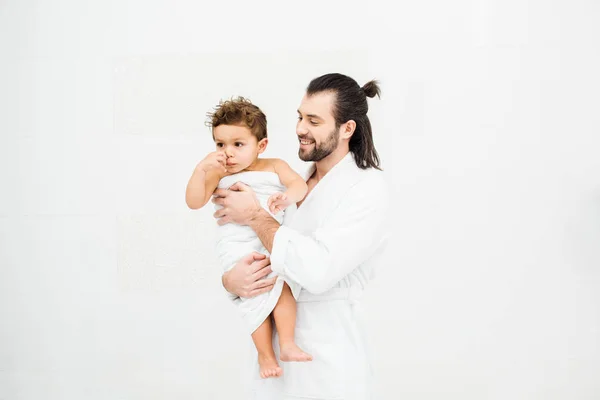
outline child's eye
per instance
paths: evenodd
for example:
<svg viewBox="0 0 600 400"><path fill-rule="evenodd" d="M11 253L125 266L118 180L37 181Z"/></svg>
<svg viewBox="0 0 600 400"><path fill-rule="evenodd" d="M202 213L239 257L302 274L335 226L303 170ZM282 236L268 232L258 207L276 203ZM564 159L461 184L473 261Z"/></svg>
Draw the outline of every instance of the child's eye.
<svg viewBox="0 0 600 400"><path fill-rule="evenodd" d="M216 146L219 147L223 147L223 144L221 143L217 143Z"/></svg>
<svg viewBox="0 0 600 400"><path fill-rule="evenodd" d="M243 146L243 143L237 142L235 145L238 147Z"/></svg>

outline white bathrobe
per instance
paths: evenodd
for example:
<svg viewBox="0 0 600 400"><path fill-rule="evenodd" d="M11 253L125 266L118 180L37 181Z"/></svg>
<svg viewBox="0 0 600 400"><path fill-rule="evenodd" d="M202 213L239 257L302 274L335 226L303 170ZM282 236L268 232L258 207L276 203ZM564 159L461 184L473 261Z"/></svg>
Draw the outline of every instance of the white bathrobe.
<svg viewBox="0 0 600 400"><path fill-rule="evenodd" d="M374 267L378 264L389 233L387 222L390 218L388 190L382 172L374 169L361 170L356 165L351 152L336 164L312 190L299 208L285 217L283 225L276 232L271 254L272 270L301 286L297 305L296 340L299 346L314 357L313 361L304 363L279 361L284 371L281 378L260 379L255 350L252 346L250 361L252 375L249 380L252 388L249 398L255 400L371 400L371 368L360 307L360 297L372 275ZM275 332L274 347L278 356L278 339ZM313 163L305 176L307 180L314 170Z"/></svg>

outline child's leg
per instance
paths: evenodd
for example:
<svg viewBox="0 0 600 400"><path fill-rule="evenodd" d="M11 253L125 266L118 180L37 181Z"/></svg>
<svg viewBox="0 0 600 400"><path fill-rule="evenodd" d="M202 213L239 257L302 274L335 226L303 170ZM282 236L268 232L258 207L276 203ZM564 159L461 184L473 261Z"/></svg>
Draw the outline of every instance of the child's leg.
<svg viewBox="0 0 600 400"><path fill-rule="evenodd" d="M284 283L283 289L277 304L273 311L273 315L279 336L280 348L280 359L283 361L308 361L312 360L312 356L306 353L295 344L294 337L296 318L296 302L287 283Z"/></svg>
<svg viewBox="0 0 600 400"><path fill-rule="evenodd" d="M260 374L262 378L275 377L281 376L282 370L278 365L272 344L272 327L271 316L268 316L265 320L252 334L252 338L258 352L258 361L260 368Z"/></svg>

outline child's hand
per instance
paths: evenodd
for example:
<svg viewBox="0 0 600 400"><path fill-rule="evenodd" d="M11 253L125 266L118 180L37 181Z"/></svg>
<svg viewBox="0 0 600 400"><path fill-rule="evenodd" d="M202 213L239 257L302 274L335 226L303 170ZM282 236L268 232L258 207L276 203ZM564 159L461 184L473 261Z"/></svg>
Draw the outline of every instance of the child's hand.
<svg viewBox="0 0 600 400"><path fill-rule="evenodd" d="M227 172L226 167L226 155L222 152L217 151L210 153L199 163L199 167L206 172L215 169L220 172L224 174Z"/></svg>
<svg viewBox="0 0 600 400"><path fill-rule="evenodd" d="M270 212L275 215L289 206L291 203L290 199L285 194L280 192L276 192L269 197L267 204Z"/></svg>

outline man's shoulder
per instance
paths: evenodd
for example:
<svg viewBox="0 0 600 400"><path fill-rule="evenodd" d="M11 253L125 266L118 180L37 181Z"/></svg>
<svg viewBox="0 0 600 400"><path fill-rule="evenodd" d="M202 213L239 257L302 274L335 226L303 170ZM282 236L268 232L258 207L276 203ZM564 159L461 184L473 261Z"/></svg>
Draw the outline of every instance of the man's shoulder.
<svg viewBox="0 0 600 400"><path fill-rule="evenodd" d="M374 168L363 169L357 168L357 180L356 184L362 186L370 186L372 189L377 188L384 188L388 187L387 179L387 175L384 171Z"/></svg>
<svg viewBox="0 0 600 400"><path fill-rule="evenodd" d="M383 208L388 209L392 196L392 187L388 179L388 174L381 170L374 168L369 168L367 169L360 169L357 175L358 178L352 188L350 192L365 198L366 201L373 202Z"/></svg>

